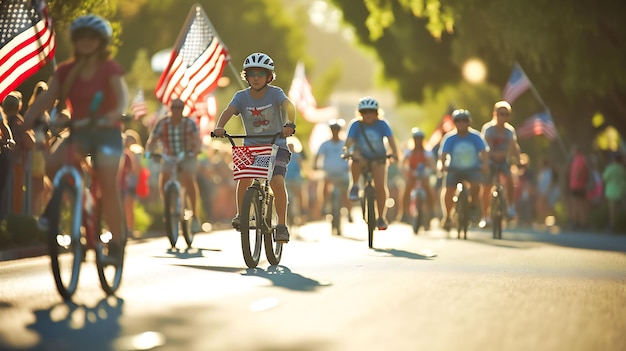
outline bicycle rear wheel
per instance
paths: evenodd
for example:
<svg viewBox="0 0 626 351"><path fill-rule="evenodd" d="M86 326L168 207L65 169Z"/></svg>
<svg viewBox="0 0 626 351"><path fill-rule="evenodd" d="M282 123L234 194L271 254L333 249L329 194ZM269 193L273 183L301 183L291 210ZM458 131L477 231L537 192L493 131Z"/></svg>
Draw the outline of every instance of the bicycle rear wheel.
<svg viewBox="0 0 626 351"><path fill-rule="evenodd" d="M276 226L278 223L278 218L274 202L274 196L270 195L268 206L266 209L267 212L265 218L270 230L264 234L264 239L265 253L268 260L271 265L278 265L282 257L282 253L283 243L275 241Z"/></svg>
<svg viewBox="0 0 626 351"><path fill-rule="evenodd" d="M172 186L166 189L165 192L164 206L165 211L164 215L165 219L165 224L166 234L170 243L172 248L175 248L178 239L179 233L179 224L180 216L177 205L179 200L179 194L176 188Z"/></svg>
<svg viewBox="0 0 626 351"><path fill-rule="evenodd" d="M188 248L191 248L194 238L195 234L192 230L191 224L194 217L194 212L191 205L191 200L185 191L184 201L182 203L182 214L180 222L182 229L182 233Z"/></svg>
<svg viewBox="0 0 626 351"><path fill-rule="evenodd" d="M243 199L240 216L240 229L241 235L242 251L245 263L250 268L254 268L258 265L260 258L262 242L262 232L261 230L263 218L262 204L260 199L261 193L259 189L251 187L247 189Z"/></svg>
<svg viewBox="0 0 626 351"><path fill-rule="evenodd" d="M469 225L469 204L468 193L466 189L464 189L460 192L458 201L456 207L457 216L458 220L457 228L458 232L458 238L459 240L463 234L463 239L467 239L467 232Z"/></svg>
<svg viewBox="0 0 626 351"><path fill-rule="evenodd" d="M492 199L491 209L492 229L492 235L493 239L501 239L502 231L502 225L504 205L502 194L499 190L495 190L497 191Z"/></svg>
<svg viewBox="0 0 626 351"><path fill-rule="evenodd" d="M96 263L98 274L102 289L109 295L113 295L119 287L121 283L123 269L124 263L125 249L127 238L127 228L125 218L122 214L122 223L120 223L120 231L122 247L120 260L113 264L109 264L105 262L105 250L109 250L107 243L111 240L112 234L102 215L102 207L98 205L97 223L97 227L95 232L98 237L96 239Z"/></svg>
<svg viewBox="0 0 626 351"><path fill-rule="evenodd" d="M61 296L66 299L70 299L76 290L84 251L83 242L81 242L81 233L82 209L76 207L78 199L76 189L66 181L62 181L55 190L49 204L48 217L49 224L48 239L49 254L51 259L51 265L57 289Z"/></svg>
<svg viewBox="0 0 626 351"><path fill-rule="evenodd" d="M367 221L368 235L368 247L373 249L373 244L374 230L376 226L375 200L375 192L373 187L369 186L365 188L364 195Z"/></svg>

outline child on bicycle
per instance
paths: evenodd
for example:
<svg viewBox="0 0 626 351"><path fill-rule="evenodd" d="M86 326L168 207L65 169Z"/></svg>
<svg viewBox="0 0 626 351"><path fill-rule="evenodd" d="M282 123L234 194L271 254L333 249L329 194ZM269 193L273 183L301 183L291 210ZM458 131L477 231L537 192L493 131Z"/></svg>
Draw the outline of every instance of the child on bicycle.
<svg viewBox="0 0 626 351"><path fill-rule="evenodd" d="M73 120L79 122L74 124L74 145L80 158L84 158L89 150L98 150L98 162L95 169L102 191L102 205L105 219L112 233L107 252L111 260L120 259L123 253L122 232L125 228L122 201L119 187L120 165L123 154L123 146L120 120L126 110L128 103L128 95L122 67L110 57L109 45L112 38L112 27L108 21L96 15L85 15L75 19L70 26L70 31L73 48L73 58L58 65L48 84L48 90L40 95L24 116L29 129L45 110L51 109L57 98L60 100L57 109L67 106ZM66 162L68 144L65 138L51 153L46 163L46 171L51 180L59 168ZM97 128L83 128L91 122L91 105L94 98L100 91L104 96L95 114ZM43 230L49 225L45 212L39 222ZM61 114L50 124L62 123Z"/></svg>
<svg viewBox="0 0 626 351"><path fill-rule="evenodd" d="M349 173L349 164L347 160L341 157L344 144L344 140L341 138L340 133L346 122L342 119L333 119L328 122L332 134L331 138L320 145L313 164L315 169L319 169L319 159L323 161L321 167L324 172L323 193L323 215L328 214L330 210L329 204L330 194L335 187L339 190L341 204L348 209L348 217L351 222L350 210L352 206L347 193L350 180Z"/></svg>
<svg viewBox="0 0 626 351"><path fill-rule="evenodd" d="M520 159L520 148L518 142L515 128L508 122L511 114L511 105L505 101L499 101L494 104L492 120L483 125L481 132L489 148L487 153L490 166L490 172L485 178L483 184L483 194L482 199L483 213L488 213L488 209L490 204L491 192L487 190L493 186L493 177L503 175L505 179L506 191L506 199L508 203L508 207L507 214L510 219L516 216L514 196L515 189L511 169L510 158L514 159L518 163ZM481 222L482 227L490 225L490 218L485 216Z"/></svg>
<svg viewBox="0 0 626 351"><path fill-rule="evenodd" d="M378 101L371 97L362 97L359 102L357 108L358 116L350 124L346 141L344 145L344 155L353 147L352 158L350 164L352 180L352 186L349 193L349 197L352 202L358 200L359 194L359 180L363 166L370 165L376 192L376 198L378 214L377 224L378 230L386 230L388 226L386 219L386 201L388 197L387 176L387 150L385 144L385 139L392 151L392 159L399 160L397 145L390 126L388 122L380 117Z"/></svg>
<svg viewBox="0 0 626 351"><path fill-rule="evenodd" d="M435 157L430 150L426 150L424 144L425 135L424 131L419 128L414 128L411 130L413 139L413 147L406 151L402 163L405 174L406 184L402 204L403 209L402 222L407 223L411 223L410 213L409 212L411 193L419 180L426 194L426 217L425 229L429 228L429 220L434 214L434 208L435 194L433 189L430 184L429 178L434 172L436 165Z"/></svg>
<svg viewBox="0 0 626 351"><path fill-rule="evenodd" d="M444 207L444 230L450 230L452 226L451 215L454 204L453 198L456 191L456 187L459 182L470 182L470 209L475 210L480 210L480 187L483 176L488 170L487 146L479 131L470 127L471 117L469 110L460 109L453 112L452 116L456 129L449 132L442 139L439 157L445 173Z"/></svg>
<svg viewBox="0 0 626 351"><path fill-rule="evenodd" d="M276 241L284 243L289 242L289 232L286 225L287 195L284 176L291 157L286 141L286 137L293 135L295 131L295 107L281 88L269 84L276 78L274 63L269 55L262 53L253 53L244 60L241 78L249 84L248 88L236 92L228 106L220 115L213 133L217 137L223 137L226 132L224 127L233 115L241 115L245 133L249 135L270 134L281 133L282 137L278 138L275 142L279 147L275 162L273 174L270 184L275 196L275 202L278 218L278 224L276 230ZM239 214L245 191L252 183L252 179L240 179L237 185L237 214L232 221L233 227L238 228L240 224ZM271 144L272 138L268 138L250 138L244 139L244 145Z"/></svg>
<svg viewBox="0 0 626 351"><path fill-rule="evenodd" d="M189 197L194 214L191 224L191 232L197 233L202 231L198 217L197 195L199 192L196 178L197 168L197 156L200 152L201 144L199 129L194 120L183 115L183 111L185 104L180 98L175 98L170 101L169 112L167 116L159 120L150 134L145 146L146 156L155 150L159 141L162 146L166 155L173 156L183 154L184 158L178 165L180 170L179 177L184 188ZM162 162L159 180L159 186L161 198L165 198L163 193L165 183L170 179L171 171L171 165L166 162Z"/></svg>

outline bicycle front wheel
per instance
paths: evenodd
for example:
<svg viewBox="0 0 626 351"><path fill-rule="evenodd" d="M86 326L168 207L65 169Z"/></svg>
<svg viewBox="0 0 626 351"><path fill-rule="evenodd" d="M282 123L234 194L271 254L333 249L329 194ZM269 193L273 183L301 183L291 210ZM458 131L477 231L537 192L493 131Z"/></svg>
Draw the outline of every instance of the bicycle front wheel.
<svg viewBox="0 0 626 351"><path fill-rule="evenodd" d="M279 242L276 242L275 237L276 231L276 227L278 223L278 218L274 202L274 196L270 195L268 206L266 210L267 212L265 218L270 230L264 234L264 239L265 253L268 260L271 265L278 265L282 257L282 253L283 243Z"/></svg>
<svg viewBox="0 0 626 351"><path fill-rule="evenodd" d="M253 187L247 189L242 202L240 217L240 226L242 249L243 257L248 268L255 268L258 264L260 259L262 240L262 231L263 219L262 202L260 198L262 196L260 190Z"/></svg>
<svg viewBox="0 0 626 351"><path fill-rule="evenodd" d="M467 239L467 232L469 225L469 203L468 194L466 189L463 189L459 195L459 199L456 206L456 210L458 219L458 239L460 239L463 233L463 239Z"/></svg>
<svg viewBox="0 0 626 351"><path fill-rule="evenodd" d="M179 221L180 217L178 205L179 198L179 194L176 188L172 186L165 189L165 200L164 198L165 211L164 215L165 219L165 224L166 234L170 243L171 248L175 248L179 233Z"/></svg>
<svg viewBox="0 0 626 351"><path fill-rule="evenodd" d="M339 194L339 189L334 189L332 194L331 201L331 217L332 215L331 226L332 234L337 234L335 235L342 236L341 223L341 206Z"/></svg>
<svg viewBox="0 0 626 351"><path fill-rule="evenodd" d="M77 199L77 192L75 187L63 180L54 191L53 195L50 201L48 215L49 226L48 235L49 242L48 243L49 253L51 260L51 265L57 289L61 296L66 299L70 299L76 290L83 256L84 249L81 237L82 209L76 207Z"/></svg>
<svg viewBox="0 0 626 351"><path fill-rule="evenodd" d="M191 248L194 238L195 234L192 230L191 224L194 216L194 211L192 210L191 201L187 193L184 197L185 201L183 203L183 212L181 217L180 222L182 229L183 236L188 248Z"/></svg>
<svg viewBox="0 0 626 351"><path fill-rule="evenodd" d="M112 264L105 263L105 256L103 250L108 250L107 243L111 240L112 236L110 229L105 222L102 215L102 207L98 205L97 223L96 234L99 236L96 238L96 262L98 274L102 289L109 295L113 295L120 285L121 281L124 263L125 249L127 238L127 228L125 218L122 214L122 223L120 223L120 232L122 245L119 260Z"/></svg>
<svg viewBox="0 0 626 351"><path fill-rule="evenodd" d="M366 214L367 221L368 235L368 247L373 249L373 244L374 230L376 226L375 200L376 195L374 188L370 187L365 187L364 196L364 202Z"/></svg>

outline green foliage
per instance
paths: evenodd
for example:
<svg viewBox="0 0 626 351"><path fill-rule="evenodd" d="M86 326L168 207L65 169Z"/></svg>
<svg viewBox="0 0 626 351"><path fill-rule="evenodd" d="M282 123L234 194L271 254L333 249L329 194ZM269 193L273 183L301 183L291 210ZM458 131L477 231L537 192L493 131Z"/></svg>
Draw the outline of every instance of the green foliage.
<svg viewBox="0 0 626 351"><path fill-rule="evenodd" d="M45 239L45 233L41 232L37 227L36 221L35 217L28 215L8 215L4 220L0 221L0 248L6 248L14 246L26 246L39 243Z"/></svg>
<svg viewBox="0 0 626 351"><path fill-rule="evenodd" d="M134 202L134 230L143 233L147 232L151 226L153 221L154 221L154 217L149 214L146 210L141 202Z"/></svg>
<svg viewBox="0 0 626 351"><path fill-rule="evenodd" d="M626 4L618 1L600 0L592 6L582 0L530 1L506 0L498 1L472 0L368 0L363 2L348 0L330 0L344 13L344 20L354 28L360 43L375 50L384 67L381 77L397 82L392 84L403 101L425 102L427 89L436 92L461 81L460 67L467 59L475 57L485 62L488 69L487 82L501 89L505 84L515 62L519 62L549 108L562 136L580 139L590 139L594 129L589 128L591 117L598 111L607 116L607 123L615 126L622 135L626 135L626 80L622 67L626 59L626 23L622 19ZM525 107L518 101L514 107L531 110L536 101ZM490 106L494 100L476 101ZM569 123L574 115L579 123Z"/></svg>

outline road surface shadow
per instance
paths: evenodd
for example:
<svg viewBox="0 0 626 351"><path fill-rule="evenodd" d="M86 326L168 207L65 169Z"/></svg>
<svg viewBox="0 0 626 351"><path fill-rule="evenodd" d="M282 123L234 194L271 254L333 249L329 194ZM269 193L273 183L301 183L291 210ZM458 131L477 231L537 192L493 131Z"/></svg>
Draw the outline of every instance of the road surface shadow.
<svg viewBox="0 0 626 351"><path fill-rule="evenodd" d="M204 257L204 252L220 252L223 250L219 249L195 248L187 248L183 249L175 248L168 248L165 253L169 255L165 255L151 256L157 258L171 258L188 259Z"/></svg>
<svg viewBox="0 0 626 351"><path fill-rule="evenodd" d="M393 249L385 249L373 248L373 250L377 252L389 254L390 256L406 258L410 259L423 260L433 260L437 255L431 252L425 252L421 254L416 253L403 250Z"/></svg>
<svg viewBox="0 0 626 351"><path fill-rule="evenodd" d="M244 276L252 276L264 278L270 280L274 286L290 289L290 290L311 292L316 290L321 287L332 285L326 282L321 282L292 272L288 267L280 265L272 265L265 270L261 268L247 268L245 273L240 274Z"/></svg>
<svg viewBox="0 0 626 351"><path fill-rule="evenodd" d="M54 305L48 309L34 310L35 321L26 328L38 334L39 343L33 346L32 350L90 350L97 351L116 350L115 339L121 334L120 318L122 314L123 299L111 296L101 300L94 306L88 306L68 301Z"/></svg>

